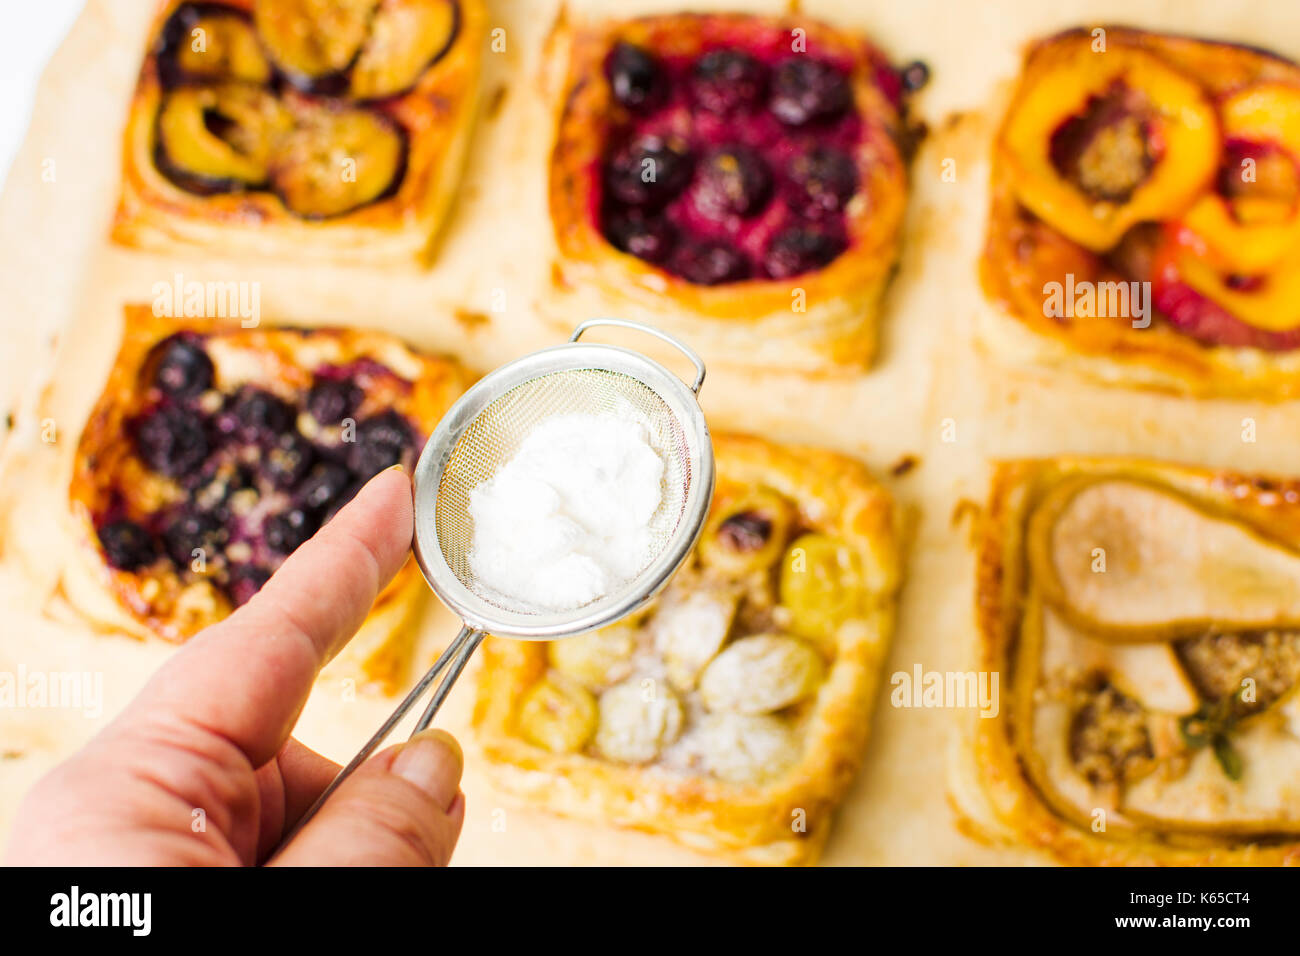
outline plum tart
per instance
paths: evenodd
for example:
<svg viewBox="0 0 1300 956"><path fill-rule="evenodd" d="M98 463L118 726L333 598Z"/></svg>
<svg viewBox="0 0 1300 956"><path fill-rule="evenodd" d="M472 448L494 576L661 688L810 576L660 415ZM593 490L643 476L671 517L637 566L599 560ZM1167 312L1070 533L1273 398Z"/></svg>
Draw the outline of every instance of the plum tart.
<svg viewBox="0 0 1300 956"><path fill-rule="evenodd" d="M244 255L303 256L371 264L423 260L455 192L476 106L480 50L485 14L480 0L225 0L194 3L168 0L156 21L127 122L121 195L113 235L122 244L167 250L179 241Z"/></svg>
<svg viewBox="0 0 1300 956"><path fill-rule="evenodd" d="M899 570L899 521L890 497L860 465L839 455L733 435L715 435L718 487L702 539L687 563L647 612L598 631L554 643L488 640L475 713L476 734L496 783L530 803L567 815L663 833L692 848L748 863L780 865L814 862L826 840L833 812L860 763L892 625Z"/></svg>
<svg viewBox="0 0 1300 956"><path fill-rule="evenodd" d="M561 81L549 189L550 210L557 247L556 288L569 316L577 306L568 297L593 297L586 312L642 315L729 360L813 373L864 369L874 356L879 301L895 263L907 191L904 81L881 53L865 40L807 19L685 14L590 25L561 20L552 37L553 46L567 51L567 76Z"/></svg>
<svg viewBox="0 0 1300 956"><path fill-rule="evenodd" d="M292 551L301 545L377 472L400 463L410 472L428 434L468 383L465 374L451 360L418 354L384 333L339 330L243 329L200 320L157 318L148 306L128 306L125 338L106 386L79 440L70 494L73 511L85 537L83 573L69 575L65 590L82 611L132 633L180 642L248 600ZM424 590L417 568L409 563L383 592L362 631L345 652L368 681L389 685L403 676L411 637L407 619Z"/></svg>
<svg viewBox="0 0 1300 956"><path fill-rule="evenodd" d="M1073 864L1300 864L1300 549L1300 483L1133 460L1064 459L1000 463L979 555L977 610L985 668L1002 676L1000 710L993 719L977 719L974 765L993 828Z"/></svg>
<svg viewBox="0 0 1300 956"><path fill-rule="evenodd" d="M991 212L982 270L985 289L1005 314L989 315L985 335L1004 352L1051 364L1070 364L1103 381L1211 396L1285 398L1300 392L1300 66L1258 49L1118 28L1067 31L1032 47L994 147Z"/></svg>

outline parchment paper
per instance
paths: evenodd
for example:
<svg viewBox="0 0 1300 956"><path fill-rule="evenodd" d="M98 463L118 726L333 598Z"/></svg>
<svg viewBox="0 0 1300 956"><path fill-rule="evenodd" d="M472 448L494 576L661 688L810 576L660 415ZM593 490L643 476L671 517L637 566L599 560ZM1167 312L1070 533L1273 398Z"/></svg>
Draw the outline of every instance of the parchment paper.
<svg viewBox="0 0 1300 956"><path fill-rule="evenodd" d="M715 354L702 399L713 426L833 447L861 457L881 474L915 518L899 625L863 771L840 811L825 863L960 864L1043 861L1026 851L976 842L959 833L946 798L946 765L973 713L891 707L888 673L969 669L974 645L969 519L953 522L960 501L983 501L988 458L1073 452L1130 453L1246 469L1300 473L1297 405L1202 402L1090 386L1066 376L1006 368L977 349L971 333L983 304L974 269L984 233L988 144L1027 39L1081 23L1114 22L1264 45L1300 57L1300 15L1290 0L1230 3L1207 0L910 0L904 3L807 0L804 13L869 33L898 62L925 59L933 79L915 106L932 131L913 164L913 192L899 273L889 292L879 366L858 380L832 382L741 374ZM0 199L0 282L6 306L0 365L0 423L13 414L0 465L0 671L81 670L103 674L104 713L0 707L0 833L6 835L20 797L37 777L105 724L172 648L93 632L67 617L55 588L64 542L68 475L78 434L116 351L123 302L152 300L151 287L170 279L259 281L264 321L371 326L391 330L426 348L453 352L483 371L557 339L538 313L545 306L552 249L544 196L550 113L537 82L543 39L557 11L556 0L491 1L491 26L506 29L506 53L487 54L482 82L485 106L456 206L432 270L393 273L225 260L185 252L161 258L112 247L105 237L116 200L121 128L144 46L154 0L91 0L40 84L33 125ZM473 687L469 677L455 691L439 720L470 745L465 781L468 813L456 863L707 863L660 837L576 824L513 804L490 789L479 771L467 722ZM345 761L391 709L391 699L347 695L336 681L320 683L298 729L304 742ZM434 601L422 625L417 665L425 664L456 628ZM681 9L682 2L571 3L571 8L630 14ZM890 477L891 467L910 454L919 464L903 477ZM784 3L747 0L742 10L780 12ZM944 159L955 160L956 182L941 178ZM1255 442L1242 441L1246 418L1254 420Z"/></svg>

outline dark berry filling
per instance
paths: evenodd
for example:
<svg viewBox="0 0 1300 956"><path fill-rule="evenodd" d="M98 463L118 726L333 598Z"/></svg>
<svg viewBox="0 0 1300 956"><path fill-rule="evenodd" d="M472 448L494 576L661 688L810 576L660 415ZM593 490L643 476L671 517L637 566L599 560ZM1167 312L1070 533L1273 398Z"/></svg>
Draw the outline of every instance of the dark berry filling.
<svg viewBox="0 0 1300 956"><path fill-rule="evenodd" d="M789 165L788 174L792 188L790 204L807 218L813 220L831 219L843 212L848 202L857 191L858 181L857 171L851 156L831 147L818 146L807 152L796 155Z"/></svg>
<svg viewBox="0 0 1300 956"><path fill-rule="evenodd" d="M771 243L764 258L764 267L767 274L773 278L785 278L823 267L842 252L846 244L843 239L828 231L813 226L795 225L778 234Z"/></svg>
<svg viewBox="0 0 1300 956"><path fill-rule="evenodd" d="M348 464L353 473L364 481L385 469L400 463L414 445L414 436L407 419L390 409L362 422L357 426L355 438L348 451Z"/></svg>
<svg viewBox="0 0 1300 956"><path fill-rule="evenodd" d="M354 414L361 401L362 396L359 388L352 381L323 379L315 382L308 393L306 408L315 420L322 424L336 424Z"/></svg>
<svg viewBox="0 0 1300 956"><path fill-rule="evenodd" d="M771 519L757 512L745 512L728 517L720 526L718 530L719 537L738 553L752 553L761 550L767 543L771 535L773 524Z"/></svg>
<svg viewBox="0 0 1300 956"><path fill-rule="evenodd" d="M262 472L272 486L278 489L288 489L297 484L306 474L311 465L315 454L311 443L300 434L294 431L281 433L267 448L261 463Z"/></svg>
<svg viewBox="0 0 1300 956"><path fill-rule="evenodd" d="M681 137L650 135L635 138L614 154L606 172L606 183L612 197L629 206L644 207L662 206L675 197L690 180L691 170L691 158L688 145Z"/></svg>
<svg viewBox="0 0 1300 956"><path fill-rule="evenodd" d="M210 449L204 422L196 410L178 405L164 405L147 414L137 422L135 432L136 449L140 457L151 469L169 477L176 478L189 474L200 466L207 457Z"/></svg>
<svg viewBox="0 0 1300 956"><path fill-rule="evenodd" d="M200 343L185 335L176 335L166 340L159 348L154 377L155 384L166 394L180 398L193 396L206 390L212 386L214 375L213 363Z"/></svg>
<svg viewBox="0 0 1300 956"><path fill-rule="evenodd" d="M647 215L635 208L614 214L606 223L606 236L616 248L652 263L661 263L666 259L673 245L674 233L672 226L661 216Z"/></svg>
<svg viewBox="0 0 1300 956"><path fill-rule="evenodd" d="M713 113L726 114L742 108L752 107L759 99L764 89L766 71L759 61L745 52L732 49L721 49L704 54L695 63L690 75L690 89L693 100L699 107Z"/></svg>
<svg viewBox="0 0 1300 956"><path fill-rule="evenodd" d="M314 466L298 489L298 498L304 507L315 512L322 512L334 502L342 498L345 492L354 480L353 474L341 464L331 461L324 461Z"/></svg>
<svg viewBox="0 0 1300 956"><path fill-rule="evenodd" d="M397 463L412 467L422 441L409 420L391 408L374 411L356 420L372 387L405 392L411 386L381 364L368 360L317 369L310 386L297 393L280 393L246 384L225 395L213 391L214 368L201 336L185 333L161 342L146 366L150 387L145 412L128 429L138 457L149 469L176 480L188 493L186 502L143 517L128 517L126 503L117 499L97 521L98 535L109 565L132 572L166 558L182 581L208 579L239 606L255 593L290 552L302 545L376 473Z"/></svg>
<svg viewBox="0 0 1300 956"><path fill-rule="evenodd" d="M97 530L108 563L113 567L127 571L133 571L152 563L158 556L156 545L147 531L137 523L124 519L120 519L103 525Z"/></svg>
<svg viewBox="0 0 1300 956"><path fill-rule="evenodd" d="M185 567L201 557L205 563L210 555L214 557L220 551L228 537L226 528L213 514L187 508L179 513L164 530L162 535L167 554L178 567Z"/></svg>
<svg viewBox="0 0 1300 956"><path fill-rule="evenodd" d="M651 104L660 90L660 75L655 59L637 46L627 43L617 43L606 59L605 72L615 99L621 104L630 108L639 108Z"/></svg>
<svg viewBox="0 0 1300 956"><path fill-rule="evenodd" d="M671 271L693 283L703 285L715 285L742 280L750 276L750 264L743 254L725 242L715 241L685 243L679 246L670 260L669 266Z"/></svg>
<svg viewBox="0 0 1300 956"><path fill-rule="evenodd" d="M791 56L779 64L773 74L770 108L781 121L792 126L802 126L815 121L832 119L843 113L851 105L852 98L846 77L830 64L805 55Z"/></svg>
<svg viewBox="0 0 1300 956"><path fill-rule="evenodd" d="M713 285L766 277L781 279L824 267L848 247L847 209L861 184L855 161L866 133L853 104L849 64L814 53L790 54L788 35L747 36L742 45L720 42L696 56L662 55L621 42L606 57L606 74L617 109L600 171L600 195L594 211L600 231L613 246L694 284ZM900 78L884 65L896 86Z"/></svg>
<svg viewBox="0 0 1300 956"><path fill-rule="evenodd" d="M295 411L289 403L266 390L250 386L244 386L227 403L227 410L218 418L218 426L221 431L242 441L270 445L291 427L296 417Z"/></svg>
<svg viewBox="0 0 1300 956"><path fill-rule="evenodd" d="M757 151L746 146L733 144L710 151L702 160L696 179L694 200L697 208L704 215L720 220L730 215L750 216L759 210L768 199L771 189L771 176L762 157Z"/></svg>
<svg viewBox="0 0 1300 956"><path fill-rule="evenodd" d="M309 539L316 529L315 523L304 509L295 507L268 518L264 528L265 542L271 550L282 555L287 555Z"/></svg>

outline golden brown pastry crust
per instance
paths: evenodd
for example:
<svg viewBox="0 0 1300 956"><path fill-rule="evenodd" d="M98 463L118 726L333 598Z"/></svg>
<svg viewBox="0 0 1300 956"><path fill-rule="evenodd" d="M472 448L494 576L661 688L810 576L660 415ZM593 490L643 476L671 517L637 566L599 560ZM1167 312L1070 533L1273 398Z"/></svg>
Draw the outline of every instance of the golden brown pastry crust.
<svg viewBox="0 0 1300 956"><path fill-rule="evenodd" d="M1057 813L1033 782L1017 745L1016 715L1023 712L1017 699L1016 661L1021 623L1030 584L1025 553L1026 526L1037 502L1062 482L1080 476L1105 476L1155 484L1186 496L1209 512L1232 518L1275 540L1300 546L1300 483L1140 460L1065 457L1052 459L1012 461L997 463L978 546L975 612L980 639L980 668L1001 675L1001 705L995 718L977 718L972 740L974 780L954 779L954 805L965 827L981 834L998 835L1047 851L1064 863L1075 865L1264 865L1300 864L1300 844L1290 840L1184 836L1181 842L1160 837L1154 829L1100 834ZM976 801L962 789L972 785L981 791Z"/></svg>
<svg viewBox="0 0 1300 956"><path fill-rule="evenodd" d="M140 382L150 349L175 332L190 331L225 342L243 355L256 355L257 380L299 386L311 382L311 368L325 360L337 365L367 358L384 364L412 382L411 390L382 397L428 434L468 384L468 375L452 360L415 353L387 333L332 329L242 328L207 319L177 319L155 316L149 305L126 306L125 334L106 385L82 432L76 451L69 496L83 560L64 572L62 588L72 603L89 619L140 637L156 636L180 642L230 613L230 602L204 581L185 583L172 572L118 570L105 562L93 520L121 492L144 509L167 502L170 482L147 469L126 439L128 421L137 413L146 394ZM408 623L426 591L414 561L408 561L378 598L364 626L340 656L365 680L392 690L404 675L414 634Z"/></svg>
<svg viewBox="0 0 1300 956"><path fill-rule="evenodd" d="M714 435L721 498L736 489L765 487L796 503L802 521L814 530L840 536L863 561L870 602L861 617L839 631L834 659L808 716L801 758L786 774L765 785L739 785L662 769L617 764L580 753L554 754L519 737L516 709L522 694L547 672L547 644L494 638L487 640L474 717L477 741L489 762L489 772L497 785L530 803L568 816L666 834L686 846L749 864L786 865L814 863L829 833L832 814L860 765L874 700L893 627L894 597L899 581L899 518L891 499L860 464L833 453L795 446L778 446L750 436ZM802 810L807 831L793 831Z"/></svg>
<svg viewBox="0 0 1300 956"><path fill-rule="evenodd" d="M1013 360L1073 369L1103 383L1191 394L1198 397L1289 398L1300 394L1300 353L1202 344L1156 317L1148 328L1134 328L1129 317L1062 319L1046 316L1044 284L1063 281L1067 271L1079 282L1128 281L1121 274L1025 210L1014 196L1013 173L1005 157L1004 128L994 146L988 231L980 269L983 288L995 307L980 318L980 334L993 351ZM1213 100L1251 83L1271 81L1300 85L1300 66L1256 48L1107 26L1107 49L1130 48L1147 51L1203 86ZM1035 75L1079 45L1092 42L1090 31L1080 28L1044 39L1028 49L1015 99L1023 98Z"/></svg>
<svg viewBox="0 0 1300 956"><path fill-rule="evenodd" d="M156 122L163 94L156 53L151 47L145 58L128 116L123 142L122 188L111 236L120 244L164 252L173 251L177 243L201 246L226 254L341 261L358 264L423 263L455 196L477 108L479 69L487 14L481 0L458 0L458 29L451 46L428 68L411 91L371 106L403 127L407 141L405 172L399 188L391 195L342 215L311 221L294 214L270 191L201 196L180 188L160 172L155 164ZM165 0L150 32L151 42L183 0ZM223 5L247 12L252 0L220 0Z"/></svg>
<svg viewBox="0 0 1300 956"><path fill-rule="evenodd" d="M880 300L895 265L908 190L906 163L900 149L902 117L874 81L877 69L888 68L884 56L865 40L811 20L723 14L683 14L583 25L561 16L548 43L549 57L567 64L567 72L556 92L556 132L550 167L549 204L558 253L552 286L561 298L595 296L587 311L643 316L668 331L682 335L699 348L732 363L815 374L853 374L869 366L877 348ZM756 33L773 29L805 31L809 50L824 50L853 65L850 81L856 110L865 128L856 158L860 192L847 209L848 249L822 269L780 280L759 278L712 287L693 284L611 245L596 227L594 170L599 169L614 106L602 64L613 43L625 41L677 56L693 56L708 48L710 35ZM571 326L572 308L557 309L557 322ZM806 312L793 310L795 289L803 290Z"/></svg>

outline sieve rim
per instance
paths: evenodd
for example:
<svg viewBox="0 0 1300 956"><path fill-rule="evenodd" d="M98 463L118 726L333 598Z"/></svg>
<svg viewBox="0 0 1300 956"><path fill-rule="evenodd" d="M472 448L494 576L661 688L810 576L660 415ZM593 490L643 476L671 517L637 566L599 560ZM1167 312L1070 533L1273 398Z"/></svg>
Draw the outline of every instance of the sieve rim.
<svg viewBox="0 0 1300 956"><path fill-rule="evenodd" d="M693 388L656 361L636 351L610 344L572 341L528 354L491 372L468 389L441 420L425 446L414 471L415 530L413 548L417 564L434 593L470 627L498 635L537 640L571 636L611 624L645 605L664 587L686 559L701 534L713 494L715 478L713 448L705 418ZM485 599L463 583L448 564L439 540L436 521L437 498L444 471L459 440L475 419L496 400L518 386L548 375L587 370L626 374L657 395L676 418L685 439L691 479L687 487L680 520L655 559L628 586L578 609L530 614L504 609Z"/></svg>

